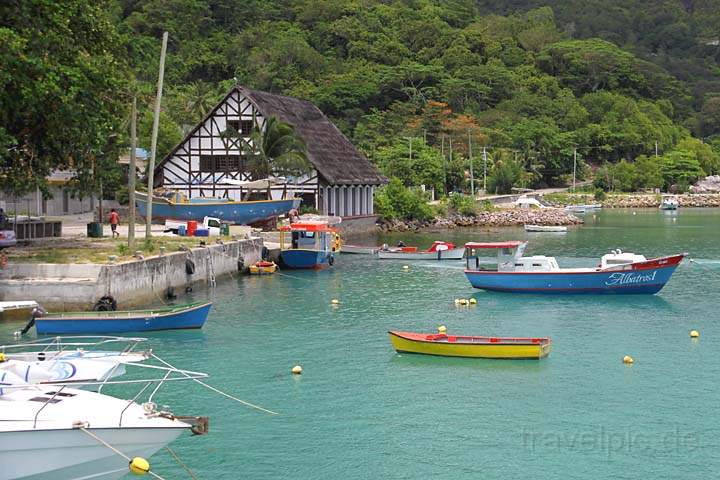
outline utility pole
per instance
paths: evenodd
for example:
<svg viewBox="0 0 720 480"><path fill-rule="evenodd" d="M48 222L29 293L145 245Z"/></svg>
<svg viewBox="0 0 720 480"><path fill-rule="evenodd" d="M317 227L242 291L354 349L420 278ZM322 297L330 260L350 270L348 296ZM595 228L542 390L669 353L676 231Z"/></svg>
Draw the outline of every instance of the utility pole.
<svg viewBox="0 0 720 480"><path fill-rule="evenodd" d="M443 164L443 184L444 192L447 196L447 179L446 164L446 160L444 152L444 144L445 136L444 133L441 137L441 153Z"/></svg>
<svg viewBox="0 0 720 480"><path fill-rule="evenodd" d="M132 100L131 123L130 134L131 138L130 149L130 160L128 176L129 205L128 228L128 247L130 252L134 252L135 236L135 186L136 164L136 150L137 146L136 129L137 103L135 95Z"/></svg>
<svg viewBox="0 0 720 480"><path fill-rule="evenodd" d="M658 143L659 142L655 141L655 156L657 159L658 155Z"/></svg>
<svg viewBox="0 0 720 480"><path fill-rule="evenodd" d="M150 162L148 166L147 210L146 217L146 229L145 238L148 239L152 236L151 232L152 210L153 187L154 181L154 173L157 144L157 138L159 126L159 122L160 108L164 76L164 67L168 36L168 32L163 33L159 70L153 125L151 143L151 149Z"/></svg>
<svg viewBox="0 0 720 480"><path fill-rule="evenodd" d="M468 129L468 149L470 164L471 191L471 194L474 200L475 197L474 182L474 180L473 159L472 154L472 147L470 131Z"/></svg>
<svg viewBox="0 0 720 480"><path fill-rule="evenodd" d="M575 193L576 189L576 178L577 158L577 150L578 149L574 148L573 159L573 193Z"/></svg>
<svg viewBox="0 0 720 480"><path fill-rule="evenodd" d="M486 195L487 193L487 157L486 146L483 146L483 190Z"/></svg>

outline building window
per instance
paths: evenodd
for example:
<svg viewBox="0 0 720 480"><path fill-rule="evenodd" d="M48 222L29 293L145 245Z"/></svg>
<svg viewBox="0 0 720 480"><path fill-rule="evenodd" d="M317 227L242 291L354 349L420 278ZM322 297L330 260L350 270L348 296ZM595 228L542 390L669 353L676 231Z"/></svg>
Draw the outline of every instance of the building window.
<svg viewBox="0 0 720 480"><path fill-rule="evenodd" d="M202 155L200 158L200 172L234 172L241 171L242 160L240 156L216 155Z"/></svg>
<svg viewBox="0 0 720 480"><path fill-rule="evenodd" d="M237 132L244 137L250 136L252 132L254 123L253 120L227 120L227 126Z"/></svg>

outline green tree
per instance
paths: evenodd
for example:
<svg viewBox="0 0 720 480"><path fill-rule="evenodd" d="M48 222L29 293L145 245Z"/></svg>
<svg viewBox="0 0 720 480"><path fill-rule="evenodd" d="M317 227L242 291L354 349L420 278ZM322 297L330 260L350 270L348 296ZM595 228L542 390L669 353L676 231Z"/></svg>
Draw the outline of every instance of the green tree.
<svg viewBox="0 0 720 480"><path fill-rule="evenodd" d="M667 188L675 186L681 191L686 190L688 186L698 180L704 173L696 157L692 152L684 151L672 151L663 155L661 162L661 172Z"/></svg>
<svg viewBox="0 0 720 480"><path fill-rule="evenodd" d="M401 180L397 178L392 178L386 186L378 190L375 196L375 210L382 218L389 219L418 220L427 220L433 217L432 209L427 203L427 199L423 193L417 189L410 189L404 186Z"/></svg>
<svg viewBox="0 0 720 480"><path fill-rule="evenodd" d="M661 164L656 157L641 155L635 161L635 165L638 178L638 187L649 189L662 188L664 184L664 181L662 173Z"/></svg>
<svg viewBox="0 0 720 480"><path fill-rule="evenodd" d="M445 193L443 159L439 151L425 144L422 139L413 138L402 141L397 141L391 146L378 149L375 159L382 172L387 176L401 179L407 187L425 185L426 189L432 188L439 193ZM412 158L410 147L412 141Z"/></svg>
<svg viewBox="0 0 720 480"><path fill-rule="evenodd" d="M488 191L498 194L507 194L512 192L512 188L520 181L522 169L509 155L504 155L494 161L491 172L488 178Z"/></svg>
<svg viewBox="0 0 720 480"><path fill-rule="evenodd" d="M96 178L100 179L105 171L112 170L117 158L117 137L127 97L122 93L129 80L123 70L122 57L115 53L121 51L120 37L108 14L109 5L107 1L70 0L59 3L30 0L19 2L3 2L0 6L0 129L0 189L17 196L37 187L47 193L45 177L54 169L72 169L85 179L94 168ZM78 182L77 187L80 196L93 190L95 186L87 182Z"/></svg>

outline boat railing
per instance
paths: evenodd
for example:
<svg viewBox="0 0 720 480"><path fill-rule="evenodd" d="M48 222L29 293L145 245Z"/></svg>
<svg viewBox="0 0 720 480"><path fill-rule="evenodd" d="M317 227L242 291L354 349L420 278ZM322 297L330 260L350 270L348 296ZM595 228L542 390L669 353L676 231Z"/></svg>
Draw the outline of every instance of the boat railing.
<svg viewBox="0 0 720 480"><path fill-rule="evenodd" d="M35 415L33 421L33 429L36 428L38 417L43 410L44 410L47 405L53 403L56 397L60 395L65 386L63 386L52 393L52 397L47 398L43 404L38 410Z"/></svg>
<svg viewBox="0 0 720 480"><path fill-rule="evenodd" d="M119 414L118 423L121 427L124 415L132 404L137 402L141 397L151 386L156 385L143 405L148 414L159 413L154 411L155 405L152 401L162 386L168 382L179 381L194 381L198 382L209 377L206 373L180 369L174 367L155 355L150 355L165 365L155 365L135 363L128 363L122 365L162 372L162 377L121 380L112 380L113 374L107 375L103 380L89 381L75 381L70 384L65 382L50 382L39 384L20 383L13 385L3 385L3 390L19 390L34 389L42 392L47 387L59 387L56 391L47 392L48 398L42 398L42 403L33 418L33 428L36 428L39 416L48 405L57 402L57 398L67 395L62 393L65 388L97 387L97 393L102 393L102 389L109 385L141 385L141 387ZM120 363L114 367L117 368Z"/></svg>
<svg viewBox="0 0 720 480"><path fill-rule="evenodd" d="M69 350L88 351L97 350L98 347L116 344L126 344L119 353L128 353L134 351L141 342L146 342L148 338L136 337L94 336L57 336L51 338L9 345L0 345L0 352L7 354L61 352L65 352Z"/></svg>

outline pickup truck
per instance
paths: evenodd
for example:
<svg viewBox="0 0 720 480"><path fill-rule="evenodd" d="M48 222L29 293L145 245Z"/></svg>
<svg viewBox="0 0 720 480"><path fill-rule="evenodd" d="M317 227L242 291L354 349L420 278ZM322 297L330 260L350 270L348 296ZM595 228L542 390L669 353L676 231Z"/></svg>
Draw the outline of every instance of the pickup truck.
<svg viewBox="0 0 720 480"><path fill-rule="evenodd" d="M11 247L17 245L16 235L13 230L0 230L0 250L7 247Z"/></svg>
<svg viewBox="0 0 720 480"><path fill-rule="evenodd" d="M220 219L213 217L204 217L203 222L198 224L198 228L208 230L210 236L219 236L221 231L221 223ZM172 220L165 220L165 232L171 232L178 235L178 230L180 226L186 226L187 222Z"/></svg>

